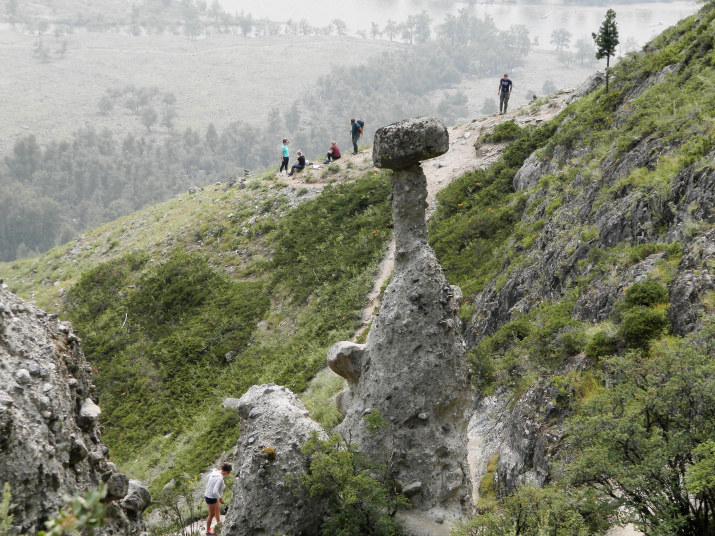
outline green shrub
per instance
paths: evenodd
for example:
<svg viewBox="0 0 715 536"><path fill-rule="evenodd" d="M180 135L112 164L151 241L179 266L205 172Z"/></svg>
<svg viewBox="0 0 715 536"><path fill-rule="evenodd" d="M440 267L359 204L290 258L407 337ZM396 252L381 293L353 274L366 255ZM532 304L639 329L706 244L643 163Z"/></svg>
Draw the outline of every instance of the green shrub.
<svg viewBox="0 0 715 536"><path fill-rule="evenodd" d="M593 360L597 360L615 353L617 348L616 345L616 338L609 336L605 331L598 331L592 338L586 346L585 350L586 356Z"/></svg>
<svg viewBox="0 0 715 536"><path fill-rule="evenodd" d="M482 289L494 276L505 268L505 259L495 256L494 252L508 240L521 218L527 199L523 192L513 193L512 183L513 178L527 157L535 150L547 143L557 126L556 121L542 126L522 128L520 137L508 145L497 162L487 169L470 172L455 180L438 195L439 204L430 222L429 240L450 281L461 286L466 296Z"/></svg>
<svg viewBox="0 0 715 536"><path fill-rule="evenodd" d="M665 332L668 324L664 308L655 308L653 309L641 306L636 306L626 311L623 315L618 334L626 342L626 348L647 350L650 341L657 338Z"/></svg>
<svg viewBox="0 0 715 536"><path fill-rule="evenodd" d="M583 504L579 504L570 494L552 486L540 489L526 484L507 497L500 506L491 511L457 523L455 529L451 532L451 536L500 536L515 535L536 536L544 534L560 536L588 536L592 534L602 534L598 530L605 529L606 520L589 515Z"/></svg>
<svg viewBox="0 0 715 536"><path fill-rule="evenodd" d="M512 120L510 120L496 125L491 133L483 135L480 139L481 142L490 143L495 143L503 141L510 141L518 139L524 135L523 130Z"/></svg>
<svg viewBox="0 0 715 536"><path fill-rule="evenodd" d="M624 301L626 307L631 308L640 306L647 307L653 307L660 304L666 304L669 300L668 290L661 284L652 280L646 280L644 281L636 282L627 289Z"/></svg>
<svg viewBox="0 0 715 536"><path fill-rule="evenodd" d="M333 434L327 441L320 440L315 433L303 446L301 451L309 456L308 470L297 479L295 490L297 496L307 493L312 497L321 499L327 507L327 514L321 527L321 535L326 536L340 535L349 536L397 536L403 533L399 522L395 517L396 510L406 507L408 503L405 497L394 492L394 483L390 478L387 466L378 463L359 453L355 447L346 443L339 435Z"/></svg>

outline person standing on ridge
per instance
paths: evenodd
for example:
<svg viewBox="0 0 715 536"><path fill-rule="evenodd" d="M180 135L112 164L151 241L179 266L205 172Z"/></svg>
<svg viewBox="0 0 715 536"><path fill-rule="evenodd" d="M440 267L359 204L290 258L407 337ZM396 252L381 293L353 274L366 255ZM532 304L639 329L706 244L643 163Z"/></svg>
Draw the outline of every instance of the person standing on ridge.
<svg viewBox="0 0 715 536"><path fill-rule="evenodd" d="M358 154L358 142L363 133L363 130L360 124L359 124L354 118L350 120L351 126L352 141L354 149L353 155Z"/></svg>
<svg viewBox="0 0 715 536"><path fill-rule="evenodd" d="M206 525L206 535L210 536L214 534L211 528L212 519L215 518L217 523L220 523L220 504L224 504L222 497L223 492L225 488L225 483L223 477L227 475L231 472L232 468L231 464L227 463L223 463L220 470L215 468L209 475L207 479L207 484L205 492L205 501L208 506L208 515Z"/></svg>
<svg viewBox="0 0 715 536"><path fill-rule="evenodd" d="M498 94L499 96L499 104L500 114L505 114L507 111L507 107L509 99L513 86L512 81L508 78L508 74L504 74L503 78L499 82Z"/></svg>
<svg viewBox="0 0 715 536"><path fill-rule="evenodd" d="M286 173L288 173L289 169L289 150L288 146L290 143L289 139L285 138L281 147L282 163L279 172L280 174L285 167Z"/></svg>

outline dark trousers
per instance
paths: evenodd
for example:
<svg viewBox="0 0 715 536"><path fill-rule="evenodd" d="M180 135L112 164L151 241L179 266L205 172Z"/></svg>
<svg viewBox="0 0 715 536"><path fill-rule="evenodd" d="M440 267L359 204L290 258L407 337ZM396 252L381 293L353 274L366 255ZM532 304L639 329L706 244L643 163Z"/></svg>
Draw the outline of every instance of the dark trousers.
<svg viewBox="0 0 715 536"><path fill-rule="evenodd" d="M279 172L279 173L283 171L284 168L287 172L289 168L289 157L283 157L282 160L281 166Z"/></svg>
<svg viewBox="0 0 715 536"><path fill-rule="evenodd" d="M502 112L502 108L503 108L503 112L506 113L510 94L509 92L502 92L500 95L500 112Z"/></svg>
<svg viewBox="0 0 715 536"><path fill-rule="evenodd" d="M340 156L333 156L332 153L328 152L326 156L326 158L328 161L332 161L336 160L340 158Z"/></svg>
<svg viewBox="0 0 715 536"><path fill-rule="evenodd" d="M354 153L357 153L358 151L358 142L360 138L360 135L358 134L353 134L352 137L352 141L354 149Z"/></svg>
<svg viewBox="0 0 715 536"><path fill-rule="evenodd" d="M299 164L294 164L292 167L290 172L289 175L292 175L295 171L299 171L305 168L303 167L306 167Z"/></svg>

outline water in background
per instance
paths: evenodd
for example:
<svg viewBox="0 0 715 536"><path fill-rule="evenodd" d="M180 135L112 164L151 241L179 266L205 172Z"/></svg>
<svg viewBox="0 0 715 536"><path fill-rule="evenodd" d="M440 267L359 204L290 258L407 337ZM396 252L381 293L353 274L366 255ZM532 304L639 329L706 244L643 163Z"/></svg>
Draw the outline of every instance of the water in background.
<svg viewBox="0 0 715 536"><path fill-rule="evenodd" d="M266 18L280 22L305 18L314 26L326 26L332 19L339 18L347 23L350 36L358 30L369 30L373 20L383 28L388 18L402 23L409 15L426 10L434 20L433 26L441 22L448 13L455 14L462 8L472 9L480 17L489 14L494 18L499 28L506 29L512 24L524 24L529 26L531 38L538 37L541 48L552 49L549 44L551 32L555 29L565 28L573 34L573 41L597 30L609 6L616 11L621 44L632 36L638 45L642 45L667 27L696 12L699 7L694 1L679 1L667 3L649 3L606 6L580 6L557 4L526 5L494 3L456 2L446 0L333 0L329 2L322 0L220 0L225 10L231 13L241 12L250 13L257 18Z"/></svg>

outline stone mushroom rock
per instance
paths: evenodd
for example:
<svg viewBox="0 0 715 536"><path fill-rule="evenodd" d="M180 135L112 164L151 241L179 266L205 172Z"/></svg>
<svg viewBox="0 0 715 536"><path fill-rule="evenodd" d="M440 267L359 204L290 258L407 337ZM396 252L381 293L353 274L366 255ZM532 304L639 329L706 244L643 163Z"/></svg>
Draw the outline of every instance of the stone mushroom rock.
<svg viewBox="0 0 715 536"><path fill-rule="evenodd" d="M409 494L413 507L434 515L456 517L472 513L471 486L467 461L467 427L474 396L468 377L468 369L458 313L460 292L449 284L427 240L425 214L427 190L426 179L419 162L446 152L449 146L448 131L438 119L420 118L407 120L379 129L375 136L373 160L376 165L393 169L392 200L396 252L394 273L364 346L357 371L339 374L358 378L341 398L339 407L346 417L337 430L345 437L350 437L364 453L378 457L390 451L396 479ZM373 435L367 430L365 415L378 410L389 424L386 432Z"/></svg>
<svg viewBox="0 0 715 536"><path fill-rule="evenodd" d="M131 483L107 458L108 448L103 444L97 418L101 409L89 399L92 388L91 370L81 350L81 344L70 325L22 300L0 285L0 483L8 482L11 486L15 532L33 534L45 528L44 522L57 516L65 503L65 496L83 495L89 490L96 490L102 481L108 485L106 526L94 531L98 534L140 534L146 529L142 513L151 501L150 493L137 482L134 486L144 497L141 507L130 512L119 502L132 488Z"/></svg>
<svg viewBox="0 0 715 536"><path fill-rule="evenodd" d="M321 503L307 496L296 496L290 485L290 475L299 475L307 469L308 458L301 451L301 445L315 433L322 439L328 439L321 426L311 420L305 407L289 389L272 384L253 385L238 401L237 410L241 417L241 434L236 449L235 469L236 475L232 498L224 522L224 534L231 536L252 536L257 534L318 535L324 509Z"/></svg>
<svg viewBox="0 0 715 536"><path fill-rule="evenodd" d="M419 162L439 156L449 151L449 138L446 126L439 119L429 117L407 119L378 129L375 135L373 153L373 163L377 168L403 169Z"/></svg>

